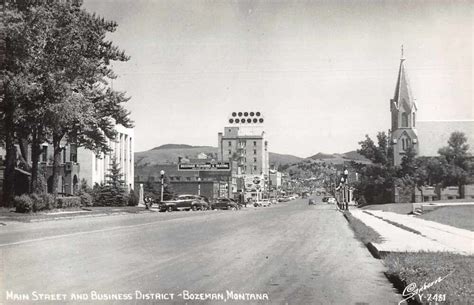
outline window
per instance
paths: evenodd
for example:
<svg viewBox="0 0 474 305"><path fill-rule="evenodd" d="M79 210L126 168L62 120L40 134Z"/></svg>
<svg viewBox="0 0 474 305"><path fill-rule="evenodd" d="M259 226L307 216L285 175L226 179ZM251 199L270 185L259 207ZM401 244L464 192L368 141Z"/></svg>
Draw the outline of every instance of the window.
<svg viewBox="0 0 474 305"><path fill-rule="evenodd" d="M42 161L43 162L47 162L48 148L47 146L43 146Z"/></svg>
<svg viewBox="0 0 474 305"><path fill-rule="evenodd" d="M412 121L413 119L412 126L415 127L416 126L415 121L415 113L413 113L412 116Z"/></svg>
<svg viewBox="0 0 474 305"><path fill-rule="evenodd" d="M257 154L257 150L253 149L255 150L253 151L255 156Z"/></svg>
<svg viewBox="0 0 474 305"><path fill-rule="evenodd" d="M231 147L232 146L232 142L230 141L228 141L228 146Z"/></svg>
<svg viewBox="0 0 474 305"><path fill-rule="evenodd" d="M402 126L400 127L409 127L408 124L409 119L409 115L406 113L402 113Z"/></svg>
<svg viewBox="0 0 474 305"><path fill-rule="evenodd" d="M257 161L257 158L254 158L254 163L258 162Z"/></svg>
<svg viewBox="0 0 474 305"><path fill-rule="evenodd" d="M229 149L228 154L231 155L232 153L231 149L230 151Z"/></svg>
<svg viewBox="0 0 474 305"><path fill-rule="evenodd" d="M253 145L256 146L257 144L257 142L255 141L253 141Z"/></svg>
<svg viewBox="0 0 474 305"><path fill-rule="evenodd" d="M187 182L188 181L191 181L191 177L186 177Z"/></svg>
<svg viewBox="0 0 474 305"><path fill-rule="evenodd" d="M65 147L63 150L63 154L62 159L63 163L66 163L67 161L67 152Z"/></svg>
<svg viewBox="0 0 474 305"><path fill-rule="evenodd" d="M257 166L255 166L253 167L254 171L257 171Z"/></svg>

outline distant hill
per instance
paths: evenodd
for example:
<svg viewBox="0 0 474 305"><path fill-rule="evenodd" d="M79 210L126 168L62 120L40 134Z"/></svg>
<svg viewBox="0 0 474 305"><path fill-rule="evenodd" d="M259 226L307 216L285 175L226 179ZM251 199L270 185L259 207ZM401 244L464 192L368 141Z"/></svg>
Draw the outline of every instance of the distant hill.
<svg viewBox="0 0 474 305"><path fill-rule="evenodd" d="M156 147L150 150L170 149L172 149L193 148L193 146L185 144L167 144L163 145Z"/></svg>
<svg viewBox="0 0 474 305"><path fill-rule="evenodd" d="M193 146L185 144L165 144L146 151L135 153L135 166L140 167L152 165L156 164L177 163L179 157L189 158L192 159L197 158L198 154L203 153L213 156L217 159L217 154L218 148L209 146ZM275 164L276 168L280 165L285 165L300 162L303 158L291 155L274 153L270 152L269 154L270 164Z"/></svg>
<svg viewBox="0 0 474 305"><path fill-rule="evenodd" d="M334 158L334 154L327 154L319 152L319 153L316 154L308 158L311 159L315 159L313 160L322 159L327 159Z"/></svg>
<svg viewBox="0 0 474 305"><path fill-rule="evenodd" d="M341 154L333 153L335 154L318 153L306 159L309 159L322 162L334 164L342 164L345 162L349 161L353 161L363 163L370 163L370 160L369 160L360 154L355 151L351 151L346 153Z"/></svg>

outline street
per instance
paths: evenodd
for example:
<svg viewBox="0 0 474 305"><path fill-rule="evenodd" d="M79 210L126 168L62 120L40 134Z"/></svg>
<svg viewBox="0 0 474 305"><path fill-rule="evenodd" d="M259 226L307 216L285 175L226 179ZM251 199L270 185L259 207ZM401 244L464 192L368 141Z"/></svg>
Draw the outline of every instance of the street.
<svg viewBox="0 0 474 305"><path fill-rule="evenodd" d="M94 299L108 300L110 304L187 304L199 303L220 304L226 302L235 304L396 304L400 298L383 274L384 267L380 261L372 258L368 251L354 236L342 214L336 211L333 205L323 203L317 198L318 205L309 206L306 198L262 208L247 208L237 211L218 211L155 213L88 218L31 223L10 223L0 228L0 248L2 262L0 272L1 302L8 304L29 304L42 297L44 304L100 303ZM229 299L229 294L241 296L239 300ZM226 298L218 299L220 293Z"/></svg>

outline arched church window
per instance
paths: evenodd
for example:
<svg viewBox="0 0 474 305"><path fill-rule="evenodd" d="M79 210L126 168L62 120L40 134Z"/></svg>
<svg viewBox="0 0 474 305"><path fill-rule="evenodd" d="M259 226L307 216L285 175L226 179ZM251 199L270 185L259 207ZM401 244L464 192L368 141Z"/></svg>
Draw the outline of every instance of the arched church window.
<svg viewBox="0 0 474 305"><path fill-rule="evenodd" d="M412 119L413 121L412 126L415 127L416 126L415 123L415 115L417 114L413 113L412 115Z"/></svg>
<svg viewBox="0 0 474 305"><path fill-rule="evenodd" d="M404 113L406 112L402 113L402 126L400 127L408 127L409 117L408 113Z"/></svg>
<svg viewBox="0 0 474 305"><path fill-rule="evenodd" d="M405 140L407 139L403 138L402 139L402 150L405 151L406 149L406 144Z"/></svg>

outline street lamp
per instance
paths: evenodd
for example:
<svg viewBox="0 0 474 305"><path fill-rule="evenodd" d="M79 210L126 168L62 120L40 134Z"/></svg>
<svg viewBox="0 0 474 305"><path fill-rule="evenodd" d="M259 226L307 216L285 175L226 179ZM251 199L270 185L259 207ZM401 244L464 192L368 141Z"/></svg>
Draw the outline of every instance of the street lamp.
<svg viewBox="0 0 474 305"><path fill-rule="evenodd" d="M201 179L200 177L197 178L198 182L198 194L200 197L201 193L201 187L200 183Z"/></svg>
<svg viewBox="0 0 474 305"><path fill-rule="evenodd" d="M161 201L159 202L163 202L164 185L164 179L165 171L163 170L160 171L161 179L161 199L160 197Z"/></svg>
<svg viewBox="0 0 474 305"><path fill-rule="evenodd" d="M341 178L341 184L340 184L342 188L341 189L342 196L341 196L342 201L340 205L342 206L340 207L343 211L344 207L345 197L345 180L344 176L342 177Z"/></svg>
<svg viewBox="0 0 474 305"><path fill-rule="evenodd" d="M347 168L346 168L343 173L344 173L344 187L345 201L345 210L348 210L349 194L348 194L349 192L346 185L347 185L348 181L348 176L349 172L348 172ZM346 193L347 191L347 195Z"/></svg>

